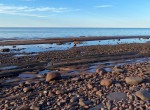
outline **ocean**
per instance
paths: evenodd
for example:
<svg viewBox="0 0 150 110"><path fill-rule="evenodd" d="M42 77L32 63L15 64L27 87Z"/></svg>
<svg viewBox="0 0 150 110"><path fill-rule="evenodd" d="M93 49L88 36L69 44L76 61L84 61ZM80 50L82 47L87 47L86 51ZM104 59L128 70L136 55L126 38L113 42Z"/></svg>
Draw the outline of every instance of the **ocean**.
<svg viewBox="0 0 150 110"><path fill-rule="evenodd" d="M150 28L2 28L1 26L0 31L0 37L1 41L3 39L7 40L8 39L32 39L49 38L66 37L72 37L89 36L122 36L149 36L150 34Z"/></svg>

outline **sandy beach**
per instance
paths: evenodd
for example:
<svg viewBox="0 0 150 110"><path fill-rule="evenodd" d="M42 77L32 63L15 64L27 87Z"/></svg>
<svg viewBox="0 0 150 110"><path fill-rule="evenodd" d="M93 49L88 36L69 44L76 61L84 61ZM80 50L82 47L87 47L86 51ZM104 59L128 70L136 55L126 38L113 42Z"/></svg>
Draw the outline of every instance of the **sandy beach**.
<svg viewBox="0 0 150 110"><path fill-rule="evenodd" d="M150 64L149 60L150 54L150 42L144 43L133 43L113 45L94 45L86 46L74 47L64 50L57 50L41 52L27 53L19 53L24 55L19 57L18 53L12 52L7 48L1 49L0 58L0 110L7 110L11 109L16 110L89 110L150 110ZM42 44L57 43L61 46L65 42L93 41L94 40L125 39L131 39L136 38L149 39L149 36L126 36L124 37L94 37L66 38L33 40L5 41L1 41L0 44L1 46L5 46L9 45L14 47L17 45ZM18 58L13 56L18 55Z"/></svg>

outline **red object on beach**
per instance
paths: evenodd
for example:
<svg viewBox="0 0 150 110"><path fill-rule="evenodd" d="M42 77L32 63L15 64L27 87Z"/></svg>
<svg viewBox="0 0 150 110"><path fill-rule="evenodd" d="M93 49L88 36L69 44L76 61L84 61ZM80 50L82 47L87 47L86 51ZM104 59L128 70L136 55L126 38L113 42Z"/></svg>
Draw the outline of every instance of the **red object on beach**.
<svg viewBox="0 0 150 110"><path fill-rule="evenodd" d="M76 37L75 39L74 37L74 41L77 41Z"/></svg>

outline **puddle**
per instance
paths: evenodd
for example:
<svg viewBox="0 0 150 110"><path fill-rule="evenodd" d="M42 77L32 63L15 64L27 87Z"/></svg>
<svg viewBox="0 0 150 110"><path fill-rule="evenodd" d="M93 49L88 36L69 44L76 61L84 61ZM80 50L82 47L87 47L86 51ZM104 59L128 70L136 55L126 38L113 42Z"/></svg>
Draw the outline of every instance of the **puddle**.
<svg viewBox="0 0 150 110"><path fill-rule="evenodd" d="M23 80L31 79L37 76L37 74L19 74L18 78L21 78Z"/></svg>
<svg viewBox="0 0 150 110"><path fill-rule="evenodd" d="M45 74L51 71L49 70L44 70L42 71L41 71L37 74Z"/></svg>
<svg viewBox="0 0 150 110"><path fill-rule="evenodd" d="M15 69L19 66L8 66L4 67L0 67L0 70L6 70Z"/></svg>
<svg viewBox="0 0 150 110"><path fill-rule="evenodd" d="M113 69L106 67L108 68L104 68L107 72L111 72L112 70Z"/></svg>
<svg viewBox="0 0 150 110"><path fill-rule="evenodd" d="M59 44L61 43L45 44L40 44L28 45L24 45L8 46L0 46L0 49L8 48L12 51L9 52L20 53L24 53L39 52L49 51L58 50L66 50L74 47L74 42L70 42L66 43L63 43ZM114 45L118 44L133 43L145 43L150 41L150 39L136 38L134 39L122 39L106 40L101 40L91 41L87 41L77 42L79 43L75 46L78 47L83 46L98 45Z"/></svg>
<svg viewBox="0 0 150 110"><path fill-rule="evenodd" d="M12 57L18 57L31 56L35 56L39 54L17 54Z"/></svg>
<svg viewBox="0 0 150 110"><path fill-rule="evenodd" d="M82 70L77 70L79 69L68 71L67 74L69 75L73 75L81 73L95 73L96 69L99 67L100 67L104 68L107 72L111 72L112 71L112 67L117 65L118 66L128 64L134 64L140 62L140 63L145 62L150 60L150 57L146 58L138 58L134 59L120 60L112 61L108 62L110 61L104 62L94 63L90 65L88 66L90 67L85 68ZM33 78L37 77L38 74L45 74L51 71L54 71L52 70L45 70L41 71L37 74L20 74L19 76L12 78L7 79L6 82L11 83L16 83L23 82L30 79L35 79ZM5 67L2 68L7 69L5 68L10 69L17 67L18 66L9 66Z"/></svg>

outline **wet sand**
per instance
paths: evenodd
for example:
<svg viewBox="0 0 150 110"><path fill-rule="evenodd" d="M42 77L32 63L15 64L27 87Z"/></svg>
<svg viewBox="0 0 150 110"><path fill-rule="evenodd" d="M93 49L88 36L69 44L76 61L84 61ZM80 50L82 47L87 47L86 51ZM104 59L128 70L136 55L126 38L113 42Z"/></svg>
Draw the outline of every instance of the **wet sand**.
<svg viewBox="0 0 150 110"><path fill-rule="evenodd" d="M76 47L66 50L60 50L43 52L39 52L34 55L32 53L28 53L27 56L14 57L15 53L0 53L0 109L31 110L57 110L61 109L74 110L80 109L85 110L89 109L90 110L105 110L103 109L112 110L122 110L126 109L133 110L133 109L140 110L150 110L150 68L149 70L150 65L149 61L150 53L150 43L133 43L131 44L105 45L89 46ZM142 62L137 62L130 64L127 63L119 66L118 60L121 60L123 62L128 59L134 59L137 58L147 58L147 60ZM0 45L17 45L23 43L27 44L30 43L34 43L33 41L24 41L22 42L6 42ZM45 40L34 41L36 43L43 42L53 42L50 40ZM104 62L115 62L113 65ZM29 77L22 79L22 77L26 77L27 76ZM42 72L44 74L37 74ZM56 42L60 42L60 39ZM66 40L72 40L71 38ZM55 76L50 76L53 74ZM109 65L109 67L105 65ZM49 75L45 75L48 73Z"/></svg>
<svg viewBox="0 0 150 110"><path fill-rule="evenodd" d="M15 40L9 41L5 40L7 41L3 40L5 41L2 40L0 43L0 45L20 45L35 44L42 44L57 43L62 43L69 42L73 42L75 38L77 41L89 41L98 40L102 40L117 39L125 39L140 38L149 39L150 37L150 36L116 36L118 37L113 36L109 36L105 37L107 36L102 37L104 36L96 37L92 37L80 36L82 37L67 38L51 38L47 39L31 40Z"/></svg>

